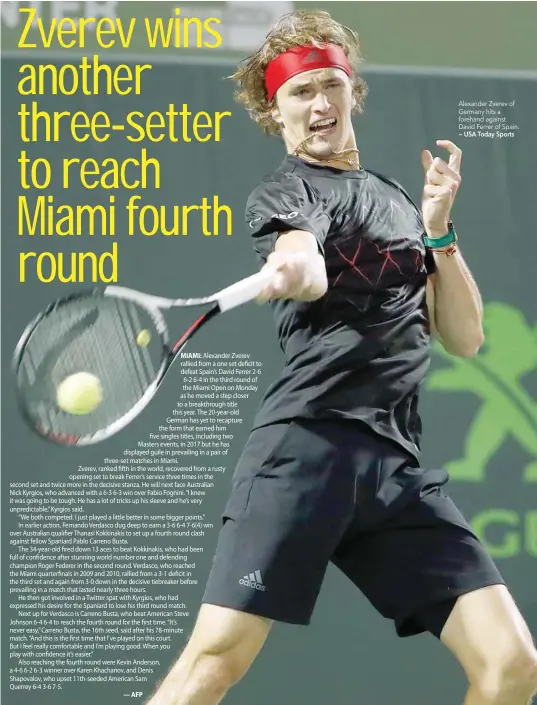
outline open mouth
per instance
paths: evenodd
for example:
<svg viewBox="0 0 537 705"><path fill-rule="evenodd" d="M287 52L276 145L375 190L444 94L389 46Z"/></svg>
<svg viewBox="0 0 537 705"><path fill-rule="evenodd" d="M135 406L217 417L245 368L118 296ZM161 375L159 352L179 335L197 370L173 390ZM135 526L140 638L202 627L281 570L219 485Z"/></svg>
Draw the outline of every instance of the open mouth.
<svg viewBox="0 0 537 705"><path fill-rule="evenodd" d="M336 127L337 123L337 118L329 118L327 119L319 120L310 125L310 133L323 135L328 134L334 131Z"/></svg>

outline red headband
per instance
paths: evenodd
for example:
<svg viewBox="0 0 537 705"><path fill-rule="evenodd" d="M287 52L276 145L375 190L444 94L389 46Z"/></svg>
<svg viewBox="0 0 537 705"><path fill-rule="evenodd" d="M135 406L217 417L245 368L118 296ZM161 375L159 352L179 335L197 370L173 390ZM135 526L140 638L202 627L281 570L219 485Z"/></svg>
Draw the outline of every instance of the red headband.
<svg viewBox="0 0 537 705"><path fill-rule="evenodd" d="M352 71L351 67L343 49L339 46L334 44L323 44L321 48L311 45L298 46L278 55L267 66L265 72L265 84L268 100L272 100L278 89L289 79L300 73L316 69L331 67L342 69L349 77Z"/></svg>

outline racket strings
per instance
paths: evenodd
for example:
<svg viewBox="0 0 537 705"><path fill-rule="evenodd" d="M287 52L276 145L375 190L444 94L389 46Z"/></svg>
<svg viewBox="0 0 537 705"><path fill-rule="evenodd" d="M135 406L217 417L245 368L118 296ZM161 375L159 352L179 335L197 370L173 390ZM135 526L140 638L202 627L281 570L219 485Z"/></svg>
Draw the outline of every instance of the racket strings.
<svg viewBox="0 0 537 705"><path fill-rule="evenodd" d="M63 304L52 311L37 325L26 345L20 363L18 375L19 390L28 415L41 433L81 436L93 434L118 420L138 402L157 377L162 360L162 341L153 319L143 307L126 300L88 297ZM88 373L96 377L102 391L102 402L89 413L80 414L68 413L58 405L58 388L64 380L79 373ZM151 342L140 344L139 338L142 331Z"/></svg>

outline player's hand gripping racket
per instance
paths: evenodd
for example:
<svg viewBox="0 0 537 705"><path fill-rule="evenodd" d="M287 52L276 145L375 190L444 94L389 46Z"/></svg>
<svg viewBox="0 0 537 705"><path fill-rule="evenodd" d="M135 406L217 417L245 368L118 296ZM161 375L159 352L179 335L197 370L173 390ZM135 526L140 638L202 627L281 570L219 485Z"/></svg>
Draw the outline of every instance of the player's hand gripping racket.
<svg viewBox="0 0 537 705"><path fill-rule="evenodd" d="M15 349L14 366L18 399L23 416L33 430L46 439L62 445L84 445L96 443L118 432L134 419L150 401L182 348L203 325L219 314L256 298L275 275L275 270L265 268L260 272L240 281L209 297L193 299L167 299L116 286L71 295L53 302L28 325ZM163 310L177 307L198 307L204 311L172 346Z"/></svg>

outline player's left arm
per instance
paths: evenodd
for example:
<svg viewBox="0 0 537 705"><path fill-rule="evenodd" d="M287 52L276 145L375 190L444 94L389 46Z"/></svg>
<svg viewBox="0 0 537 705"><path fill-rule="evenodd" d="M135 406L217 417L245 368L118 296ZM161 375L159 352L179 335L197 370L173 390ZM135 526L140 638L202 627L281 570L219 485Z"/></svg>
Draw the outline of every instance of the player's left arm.
<svg viewBox="0 0 537 705"><path fill-rule="evenodd" d="M446 248L432 249L436 271L429 276L427 284L427 302L432 334L436 335L446 350L454 355L462 357L472 357L477 353L484 340L482 320L483 314L482 300L476 283L459 249L449 255L444 252ZM448 231L448 222L455 197L461 182L460 171L462 152L455 144L446 140L438 140L436 144L447 149L450 154L448 163L438 157L434 159L428 149L422 152L422 162L425 172L425 181L422 204L422 214L426 235L431 238L443 237Z"/></svg>

